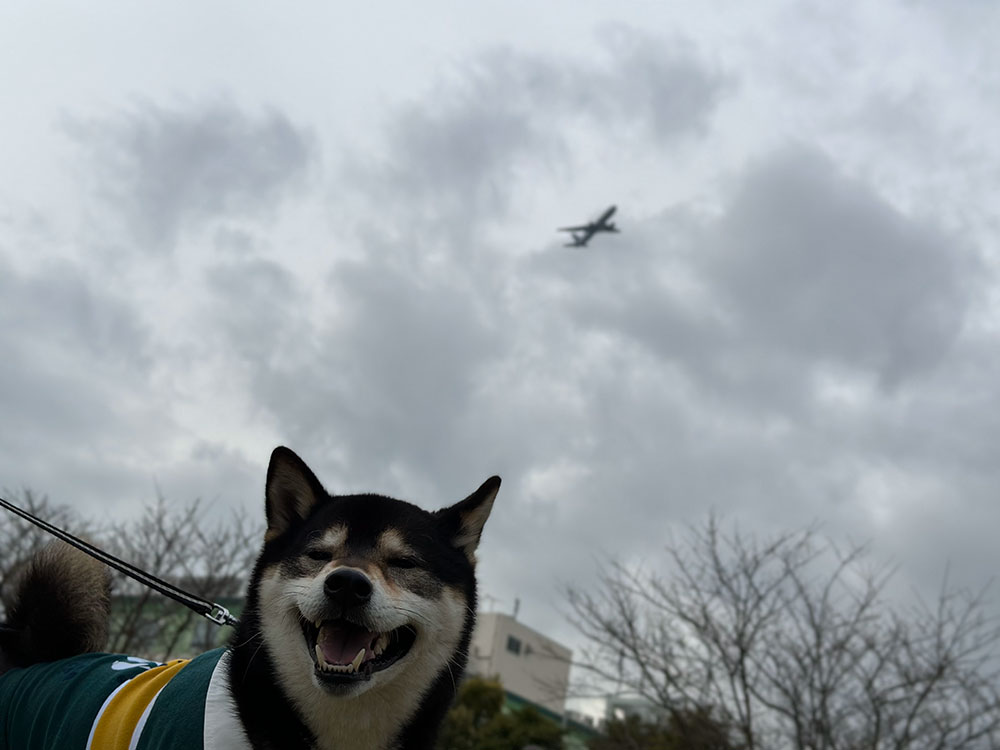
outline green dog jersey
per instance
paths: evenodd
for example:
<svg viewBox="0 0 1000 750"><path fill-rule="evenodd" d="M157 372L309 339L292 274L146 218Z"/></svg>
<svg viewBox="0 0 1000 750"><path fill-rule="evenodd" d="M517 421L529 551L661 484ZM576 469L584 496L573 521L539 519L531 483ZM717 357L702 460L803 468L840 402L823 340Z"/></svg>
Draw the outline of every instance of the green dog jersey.
<svg viewBox="0 0 1000 750"><path fill-rule="evenodd" d="M179 660L162 664L116 654L89 654L8 671L0 677L0 750L196 750L251 750L228 693L228 650L220 648L189 660Z"/></svg>

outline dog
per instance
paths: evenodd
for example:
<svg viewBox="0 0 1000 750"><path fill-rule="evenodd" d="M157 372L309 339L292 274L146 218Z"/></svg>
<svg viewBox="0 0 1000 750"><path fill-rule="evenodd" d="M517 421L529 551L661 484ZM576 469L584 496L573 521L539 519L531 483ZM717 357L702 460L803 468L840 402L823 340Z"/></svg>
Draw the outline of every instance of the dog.
<svg viewBox="0 0 1000 750"><path fill-rule="evenodd" d="M501 481L493 476L463 501L432 513L407 502L376 494L330 495L307 466L293 451L279 446L270 457L265 490L266 529L262 550L252 571L241 620L228 646L193 658L162 664L100 651L107 636L110 607L109 577L104 566L63 543L47 548L28 565L0 636L4 674L0 675L0 748L7 750L193 750L430 750L465 668L476 608L475 553Z"/></svg>

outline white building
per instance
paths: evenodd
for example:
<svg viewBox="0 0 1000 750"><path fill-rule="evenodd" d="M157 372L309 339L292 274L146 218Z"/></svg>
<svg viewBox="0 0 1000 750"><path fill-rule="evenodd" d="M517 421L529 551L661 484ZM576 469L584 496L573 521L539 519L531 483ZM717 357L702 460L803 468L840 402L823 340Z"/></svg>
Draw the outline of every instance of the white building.
<svg viewBox="0 0 1000 750"><path fill-rule="evenodd" d="M541 634L506 614L480 611L472 638L468 669L470 673L487 678L496 677L509 692L558 714L563 714L567 691L572 650Z"/></svg>

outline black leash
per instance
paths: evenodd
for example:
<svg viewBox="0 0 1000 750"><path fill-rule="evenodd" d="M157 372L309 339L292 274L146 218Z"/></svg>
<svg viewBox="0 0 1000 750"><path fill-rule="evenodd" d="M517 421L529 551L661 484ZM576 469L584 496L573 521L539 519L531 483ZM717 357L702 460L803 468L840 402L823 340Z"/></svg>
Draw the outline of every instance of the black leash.
<svg viewBox="0 0 1000 750"><path fill-rule="evenodd" d="M218 625L239 626L239 621L224 606L193 595L96 547L85 541L31 514L0 497L0 507L10 511L78 549L148 587L180 603Z"/></svg>

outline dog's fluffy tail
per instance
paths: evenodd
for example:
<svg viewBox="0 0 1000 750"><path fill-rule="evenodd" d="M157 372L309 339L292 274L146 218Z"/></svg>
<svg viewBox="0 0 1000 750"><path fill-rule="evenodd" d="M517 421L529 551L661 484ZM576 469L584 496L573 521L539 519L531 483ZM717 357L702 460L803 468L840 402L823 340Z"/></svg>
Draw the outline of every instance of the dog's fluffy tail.
<svg viewBox="0 0 1000 750"><path fill-rule="evenodd" d="M103 649L107 640L110 611L110 573L106 566L64 542L55 542L43 548L27 563L17 584L12 602L7 611L8 620L0 630L1 670L11 667L19 667Z"/></svg>

